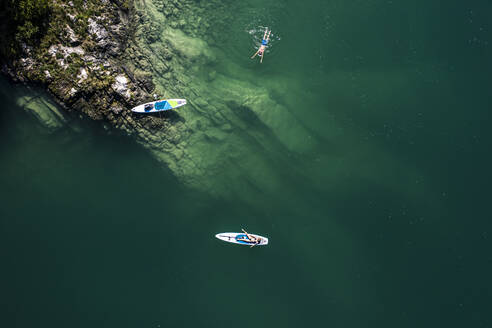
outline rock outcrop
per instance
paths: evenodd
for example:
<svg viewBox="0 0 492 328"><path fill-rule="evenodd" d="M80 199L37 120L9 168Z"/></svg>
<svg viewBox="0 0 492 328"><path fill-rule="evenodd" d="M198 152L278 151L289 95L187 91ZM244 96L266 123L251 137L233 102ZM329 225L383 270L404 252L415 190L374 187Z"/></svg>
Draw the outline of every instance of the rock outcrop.
<svg viewBox="0 0 492 328"><path fill-rule="evenodd" d="M60 104L69 110L82 112L94 119L108 121L113 126L130 134L176 174L183 182L213 193L222 188L219 193L232 195L230 181L234 181L234 192L241 192L245 188L262 189L271 188L282 180L274 171L270 158L274 152L280 157L298 145L286 138L286 131L296 131L297 143L308 139L308 134L284 106L275 101L264 86L258 86L252 73L231 62L219 62L217 56L227 57L220 50L211 46L222 42L223 35L216 35L217 31L226 30L233 18L223 13L232 11L220 1L213 0L202 2L187 0L136 0L132 7L115 0L107 1L86 0L82 8L76 8L71 2L64 4L54 0L56 22L37 49L26 48L21 58L2 69L15 80L42 83ZM140 103L153 100L155 95L164 98L186 98L189 104L182 110L168 112L153 116L134 115L129 109ZM284 118L282 125L272 118L271 111L281 113ZM225 163L238 163L233 170L225 170ZM226 74L218 67L225 64L231 73ZM247 167L255 167L251 173Z"/></svg>
<svg viewBox="0 0 492 328"><path fill-rule="evenodd" d="M139 101L148 100L153 89L150 83L141 83L130 77L133 73L125 69L121 63L121 58L134 31L134 23L132 19L135 10L125 2L113 0L100 1L88 0L76 6L72 0L67 3L52 0L52 15L50 27L38 46L34 48L26 46L20 57L4 65L1 70L14 81L40 84L49 90L59 104L69 110L81 111L90 117L99 120L104 119L119 127L127 127L127 132L132 133L135 122L127 119L130 113L129 109Z"/></svg>

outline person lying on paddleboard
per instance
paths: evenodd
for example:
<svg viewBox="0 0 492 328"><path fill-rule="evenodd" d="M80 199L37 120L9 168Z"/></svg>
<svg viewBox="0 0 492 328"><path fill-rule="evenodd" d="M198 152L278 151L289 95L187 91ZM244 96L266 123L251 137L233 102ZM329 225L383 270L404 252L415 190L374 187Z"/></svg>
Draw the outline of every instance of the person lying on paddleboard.
<svg viewBox="0 0 492 328"><path fill-rule="evenodd" d="M239 238L238 240L246 242L247 242L252 244L251 248L252 247L261 243L261 237L256 237L248 233L243 229L241 229L246 235L246 237Z"/></svg>
<svg viewBox="0 0 492 328"><path fill-rule="evenodd" d="M260 56L260 63L262 63L263 58L266 47L268 43L271 31L272 30L268 31L268 28L266 28L265 31L261 44L260 48L258 50L251 58L253 58L257 55Z"/></svg>

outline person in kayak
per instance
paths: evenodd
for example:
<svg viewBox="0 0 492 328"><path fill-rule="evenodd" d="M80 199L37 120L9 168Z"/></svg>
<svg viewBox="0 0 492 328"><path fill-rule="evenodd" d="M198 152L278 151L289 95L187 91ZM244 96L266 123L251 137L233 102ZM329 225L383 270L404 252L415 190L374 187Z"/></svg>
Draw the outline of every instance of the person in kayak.
<svg viewBox="0 0 492 328"><path fill-rule="evenodd" d="M269 31L267 27L265 30L265 31L261 44L260 48L258 50L251 58L253 59L256 55L260 56L260 63L262 63L263 58L266 47L268 43L271 30Z"/></svg>
<svg viewBox="0 0 492 328"><path fill-rule="evenodd" d="M250 243L253 245L251 247L255 246L260 244L262 239L260 238L262 237L256 237L248 233L243 229L241 229L246 235L246 237L239 238L238 240Z"/></svg>

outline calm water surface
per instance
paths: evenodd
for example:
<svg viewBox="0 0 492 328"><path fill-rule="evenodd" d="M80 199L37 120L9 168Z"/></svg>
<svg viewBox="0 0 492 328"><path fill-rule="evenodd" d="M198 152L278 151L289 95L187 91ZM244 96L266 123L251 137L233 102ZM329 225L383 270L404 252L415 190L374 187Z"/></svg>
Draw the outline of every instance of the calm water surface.
<svg viewBox="0 0 492 328"><path fill-rule="evenodd" d="M234 144L235 131L222 143L239 154L234 160L216 163L219 170L209 177L231 195L211 194L186 185L133 140L94 122L73 116L60 128L48 129L16 103L19 98L35 91L0 83L0 261L0 324L6 327L221 327L232 324L238 327L295 327L319 325L329 327L491 327L492 225L490 221L491 139L491 5L485 1L460 2L418 1L406 4L392 1L247 1L243 2L228 26L211 25L209 33L224 36L218 44L208 40L222 65L214 68L220 75L262 87L283 110L271 109L268 125L251 114L239 116L248 129L258 133L245 150ZM222 243L213 237L216 232L237 231L242 227L270 237L270 246L252 249ZM271 26L275 37L262 65L249 59L262 26ZM243 190L229 177L235 173L250 184ZM211 83L211 91L221 90Z"/></svg>

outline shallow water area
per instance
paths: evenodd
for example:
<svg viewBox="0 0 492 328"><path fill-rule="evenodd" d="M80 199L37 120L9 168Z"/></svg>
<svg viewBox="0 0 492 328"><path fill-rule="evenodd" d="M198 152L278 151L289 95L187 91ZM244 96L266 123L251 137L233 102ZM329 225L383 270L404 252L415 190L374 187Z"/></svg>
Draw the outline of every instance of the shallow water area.
<svg viewBox="0 0 492 328"><path fill-rule="evenodd" d="M161 97L188 99L188 104L175 112L172 129L155 131L152 145L127 137L108 127L69 114L60 118L55 107L44 94L2 82L1 87L0 233L2 326L91 327L257 326L404 327L490 327L489 300L492 295L491 234L488 204L491 175L490 91L492 67L490 59L490 4L483 1L442 3L434 1L403 3L376 1L180 1L178 14L174 15L164 1L136 1L144 18L136 40ZM267 237L270 245L252 248L221 242L214 235L243 229ZM267 25L275 35L262 64L251 58ZM161 142L164 132L175 136L172 144Z"/></svg>

